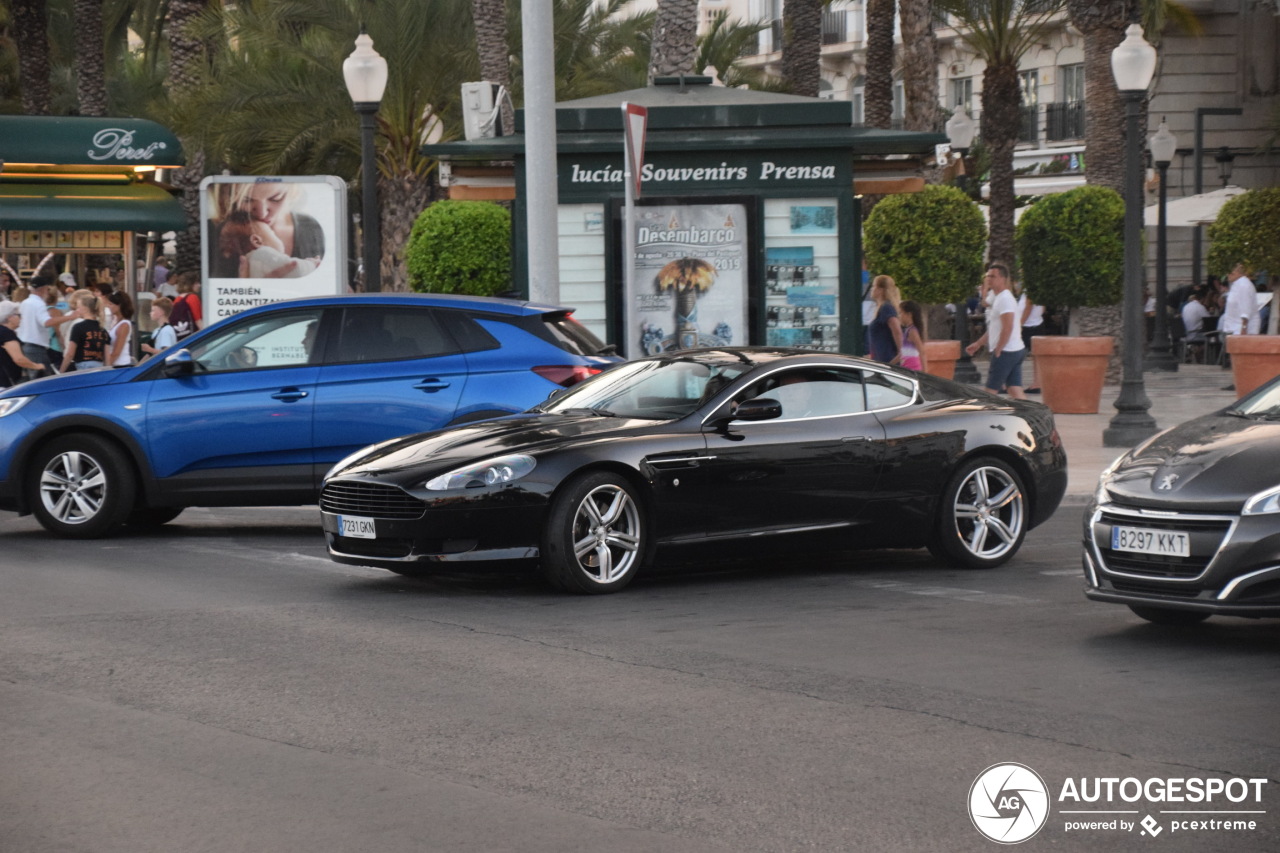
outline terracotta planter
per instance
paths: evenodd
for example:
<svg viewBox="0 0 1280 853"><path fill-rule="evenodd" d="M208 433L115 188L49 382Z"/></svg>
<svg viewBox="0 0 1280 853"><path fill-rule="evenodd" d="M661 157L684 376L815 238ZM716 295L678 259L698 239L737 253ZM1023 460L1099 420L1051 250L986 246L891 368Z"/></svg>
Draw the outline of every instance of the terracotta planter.
<svg viewBox="0 0 1280 853"><path fill-rule="evenodd" d="M1043 401L1053 412L1061 414L1092 414L1098 412L1109 358L1114 348L1114 338L1105 336L1086 337L1037 336L1032 339L1032 354L1038 369Z"/></svg>
<svg viewBox="0 0 1280 853"><path fill-rule="evenodd" d="M954 379L955 364L961 353L960 342L953 340L924 341L924 355L928 367L927 373L941 378Z"/></svg>
<svg viewBox="0 0 1280 853"><path fill-rule="evenodd" d="M1227 351L1230 355L1236 392L1240 398L1280 374L1280 336L1260 335L1229 335L1226 339Z"/></svg>

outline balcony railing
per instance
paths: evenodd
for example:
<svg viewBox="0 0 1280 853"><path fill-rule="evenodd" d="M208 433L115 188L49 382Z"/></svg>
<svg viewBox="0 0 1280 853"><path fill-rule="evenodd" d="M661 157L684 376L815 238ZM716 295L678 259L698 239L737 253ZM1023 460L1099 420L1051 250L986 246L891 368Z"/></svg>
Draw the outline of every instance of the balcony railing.
<svg viewBox="0 0 1280 853"><path fill-rule="evenodd" d="M822 45L840 44L849 41L847 23L847 11L824 11L822 15Z"/></svg>
<svg viewBox="0 0 1280 853"><path fill-rule="evenodd" d="M1083 138L1085 134L1085 122L1084 105L1080 102L1074 103L1058 103L1046 105L1046 141L1056 141Z"/></svg>

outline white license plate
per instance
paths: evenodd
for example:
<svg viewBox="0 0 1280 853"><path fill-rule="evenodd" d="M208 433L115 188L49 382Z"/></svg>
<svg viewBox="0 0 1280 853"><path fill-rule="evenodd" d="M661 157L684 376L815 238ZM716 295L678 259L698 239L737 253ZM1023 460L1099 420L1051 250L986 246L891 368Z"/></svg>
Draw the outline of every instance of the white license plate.
<svg viewBox="0 0 1280 853"><path fill-rule="evenodd" d="M1189 534L1185 532L1164 530L1155 530L1121 526L1112 526L1111 550L1177 557L1190 557Z"/></svg>
<svg viewBox="0 0 1280 853"><path fill-rule="evenodd" d="M377 539L375 520L370 518L337 515L339 535L350 538Z"/></svg>

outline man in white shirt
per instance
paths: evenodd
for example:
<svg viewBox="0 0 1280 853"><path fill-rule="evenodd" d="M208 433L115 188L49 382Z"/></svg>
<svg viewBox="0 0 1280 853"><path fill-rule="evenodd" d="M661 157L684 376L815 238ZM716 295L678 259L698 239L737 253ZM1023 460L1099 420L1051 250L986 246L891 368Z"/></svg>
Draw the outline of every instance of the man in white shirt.
<svg viewBox="0 0 1280 853"><path fill-rule="evenodd" d="M1008 267L1002 263L990 263L984 281L991 291L992 298L987 313L987 330L979 339L966 348L971 357L986 344L992 354L986 388L994 394L1005 388L1012 399L1025 399L1021 369L1026 350L1022 339L1016 302L1011 291L1012 278Z"/></svg>
<svg viewBox="0 0 1280 853"><path fill-rule="evenodd" d="M56 285L53 278L41 274L31 280L30 293L21 305L21 322L17 330L24 356L42 367L34 376L50 375L54 372L49 355L48 345L50 341L49 329L76 319L71 312L59 318L50 315L46 301L47 292Z"/></svg>
<svg viewBox="0 0 1280 853"><path fill-rule="evenodd" d="M1260 332L1260 324L1257 306L1257 289L1247 275L1243 264L1238 263L1227 277L1229 285L1226 302L1219 328L1225 335L1243 334L1254 335Z"/></svg>

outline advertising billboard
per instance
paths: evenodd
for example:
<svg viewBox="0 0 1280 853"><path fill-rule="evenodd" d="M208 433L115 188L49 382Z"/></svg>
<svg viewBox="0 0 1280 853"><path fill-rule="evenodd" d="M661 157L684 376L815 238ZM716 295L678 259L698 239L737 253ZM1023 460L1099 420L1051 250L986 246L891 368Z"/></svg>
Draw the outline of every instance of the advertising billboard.
<svg viewBox="0 0 1280 853"><path fill-rule="evenodd" d="M253 306L301 297L339 294L348 291L346 185L340 178L329 176L280 177L219 175L205 178L201 185L203 297L206 325Z"/></svg>

